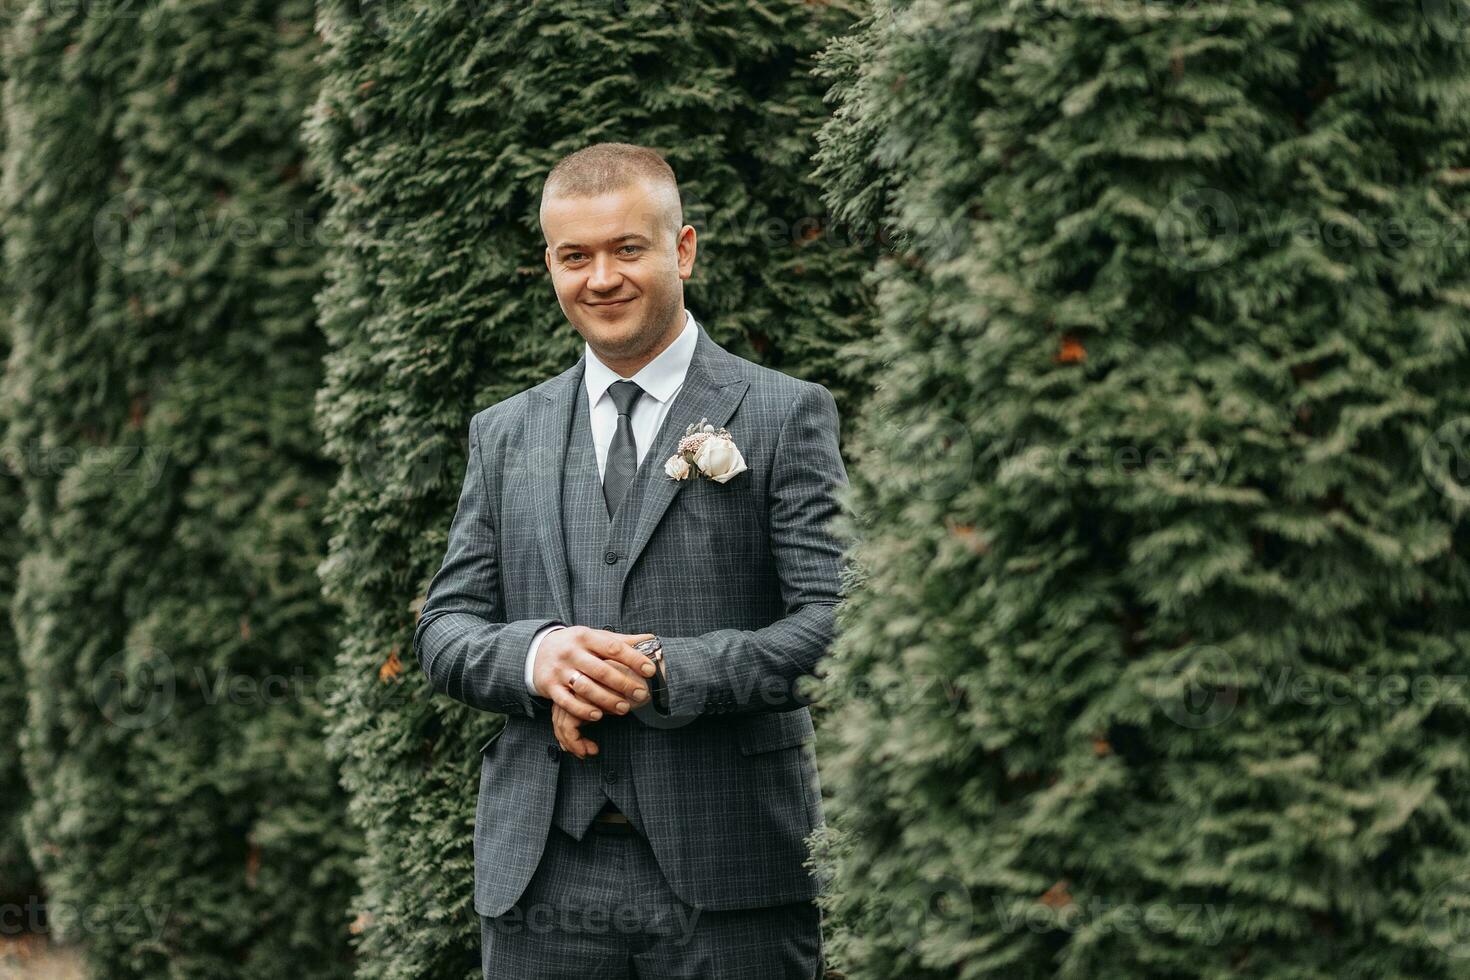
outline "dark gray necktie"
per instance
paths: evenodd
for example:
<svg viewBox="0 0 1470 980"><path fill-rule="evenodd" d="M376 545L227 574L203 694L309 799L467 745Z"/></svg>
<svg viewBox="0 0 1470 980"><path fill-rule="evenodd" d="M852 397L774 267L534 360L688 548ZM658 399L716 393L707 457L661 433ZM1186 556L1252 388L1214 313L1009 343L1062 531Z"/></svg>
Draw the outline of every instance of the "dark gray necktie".
<svg viewBox="0 0 1470 980"><path fill-rule="evenodd" d="M614 516L638 468L637 450L631 426L631 410L644 391L637 383L626 380L618 380L607 389L617 408L617 423L604 466L603 485L605 503L610 517Z"/></svg>

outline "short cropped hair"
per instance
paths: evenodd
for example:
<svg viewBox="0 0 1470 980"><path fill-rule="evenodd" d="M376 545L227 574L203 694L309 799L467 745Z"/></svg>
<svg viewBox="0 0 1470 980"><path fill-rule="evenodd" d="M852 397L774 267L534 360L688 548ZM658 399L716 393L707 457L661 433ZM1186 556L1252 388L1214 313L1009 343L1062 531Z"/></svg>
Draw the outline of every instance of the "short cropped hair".
<svg viewBox="0 0 1470 980"><path fill-rule="evenodd" d="M674 172L663 156L651 148L627 143L605 142L591 145L563 157L553 168L544 181L541 196L542 229L545 236L544 211L547 200L552 197L584 198L622 190L639 181L646 182L654 188L664 207L663 219L675 239L683 225L682 205Z"/></svg>

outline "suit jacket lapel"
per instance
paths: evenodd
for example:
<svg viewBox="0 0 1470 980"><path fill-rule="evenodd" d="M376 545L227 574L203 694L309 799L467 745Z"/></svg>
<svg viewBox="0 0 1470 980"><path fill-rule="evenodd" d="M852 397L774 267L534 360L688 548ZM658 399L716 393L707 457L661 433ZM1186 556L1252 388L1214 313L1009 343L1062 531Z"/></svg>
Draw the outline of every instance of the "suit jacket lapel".
<svg viewBox="0 0 1470 980"><path fill-rule="evenodd" d="M693 357L683 385L673 400L649 451L641 463L624 505L634 507L637 517L626 559L626 569L632 568L679 490L699 477L693 476L684 480L674 480L664 472L664 462L675 453L688 425L704 419L716 429L726 425L750 385L736 373L736 359L713 342L701 325Z"/></svg>
<svg viewBox="0 0 1470 980"><path fill-rule="evenodd" d="M562 530L562 487L565 464L565 455L576 398L585 397L582 384L585 350L583 356L567 371L539 387L542 397L529 399L524 465L529 469L528 491L532 496L537 538L558 616L564 624L574 624L567 556Z"/></svg>
<svg viewBox="0 0 1470 980"><path fill-rule="evenodd" d="M701 325L688 372L636 474L618 514L628 507L637 516L624 568L631 570L679 490L698 476L678 482L665 475L663 464L676 450L688 424L704 419L716 429L728 423L750 384L738 375L738 360L716 344ZM555 606L563 623L573 624L569 569L563 535L562 492L566 449L576 399L586 397L583 382L585 352L575 365L537 389L543 397L530 399L525 464L530 469L529 490L533 495L537 535Z"/></svg>

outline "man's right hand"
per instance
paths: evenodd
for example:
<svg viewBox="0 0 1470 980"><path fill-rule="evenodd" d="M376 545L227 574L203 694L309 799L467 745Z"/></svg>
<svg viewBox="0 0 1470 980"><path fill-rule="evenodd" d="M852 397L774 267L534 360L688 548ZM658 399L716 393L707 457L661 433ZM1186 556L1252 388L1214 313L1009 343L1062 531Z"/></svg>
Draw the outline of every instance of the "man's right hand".
<svg viewBox="0 0 1470 980"><path fill-rule="evenodd" d="M627 714L633 706L645 703L649 695L648 684L637 677L650 677L655 668L651 660L631 646L653 634L625 634L583 626L570 626L549 633L540 642L532 670L535 687L556 704L578 719L589 722L599 720L604 713Z"/></svg>

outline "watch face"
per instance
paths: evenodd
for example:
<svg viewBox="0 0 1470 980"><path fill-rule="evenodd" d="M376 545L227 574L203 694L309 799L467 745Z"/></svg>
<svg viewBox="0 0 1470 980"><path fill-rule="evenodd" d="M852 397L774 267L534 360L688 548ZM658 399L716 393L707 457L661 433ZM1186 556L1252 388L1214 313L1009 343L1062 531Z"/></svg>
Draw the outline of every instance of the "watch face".
<svg viewBox="0 0 1470 980"><path fill-rule="evenodd" d="M653 637L634 644L634 648L647 655L661 648L661 644L657 637Z"/></svg>

